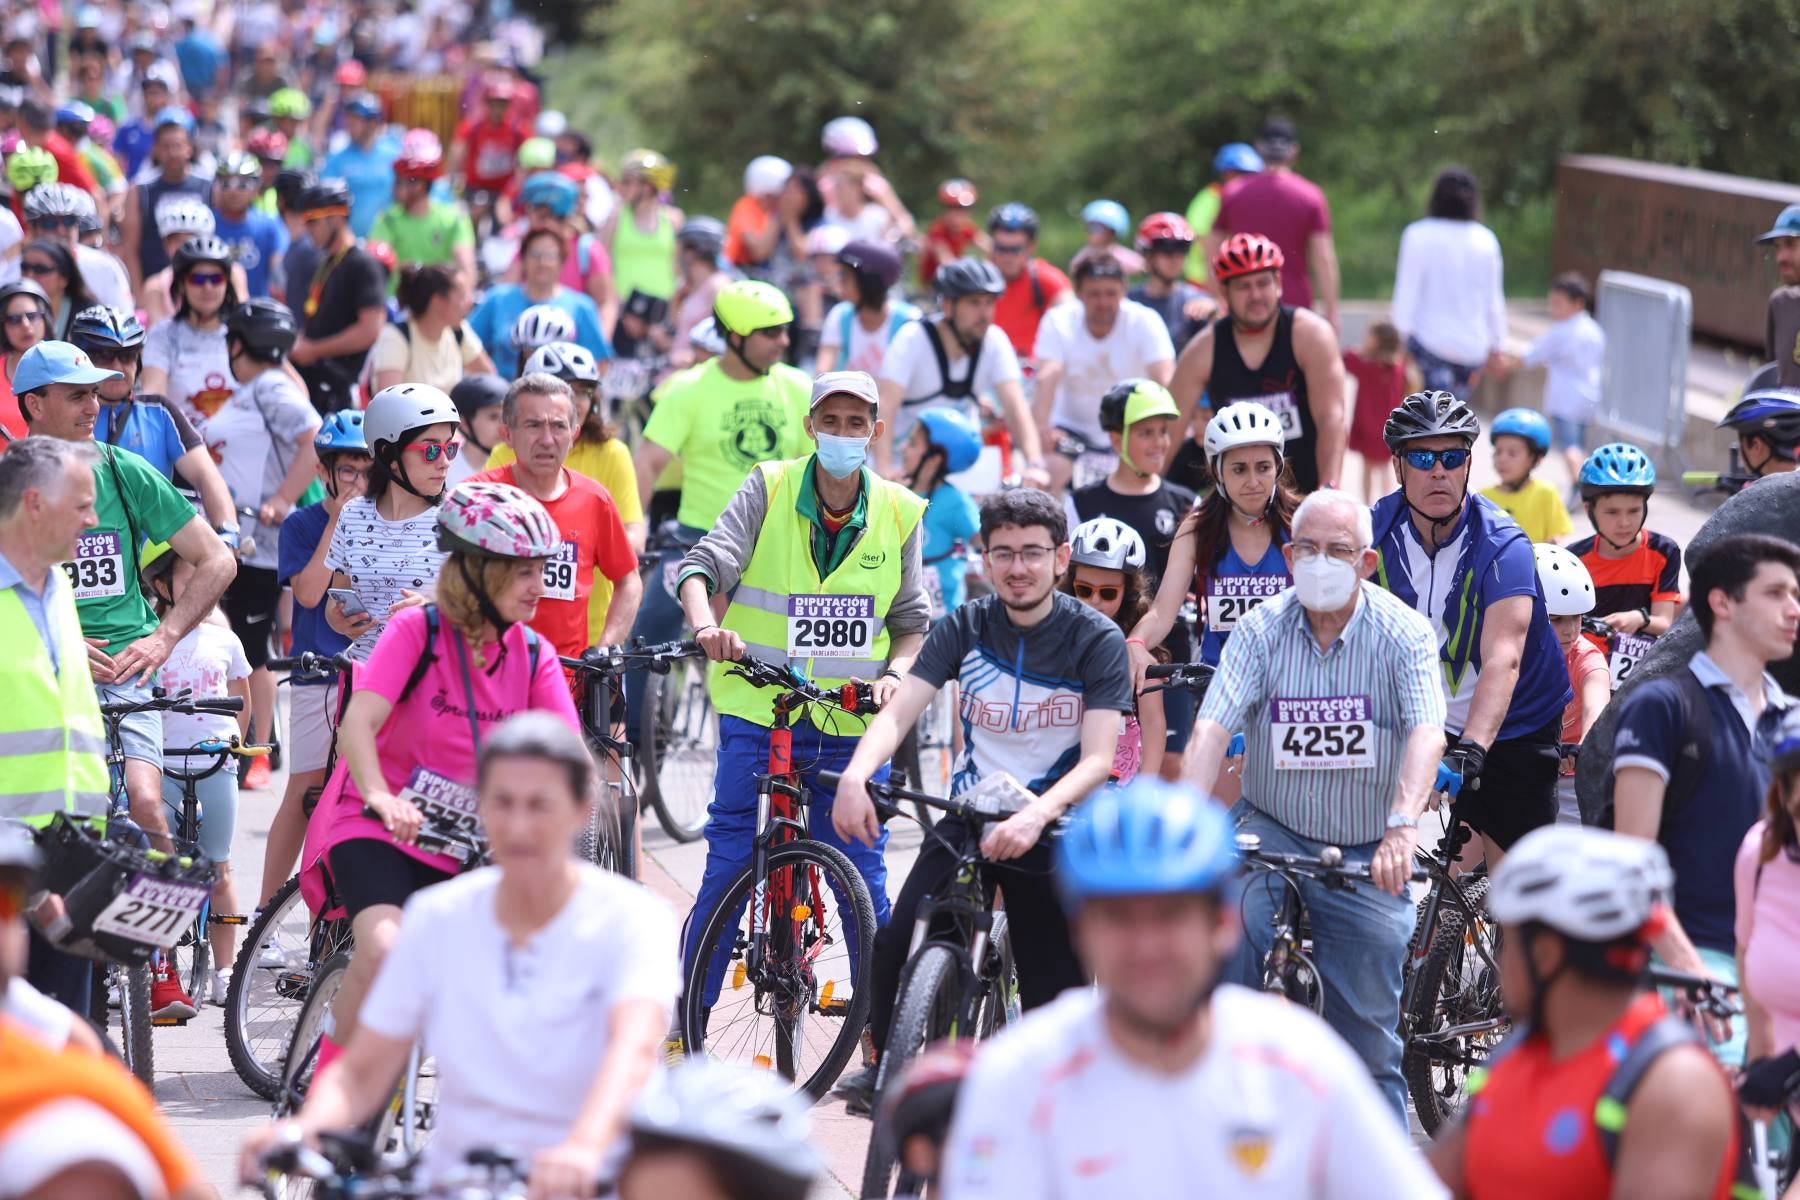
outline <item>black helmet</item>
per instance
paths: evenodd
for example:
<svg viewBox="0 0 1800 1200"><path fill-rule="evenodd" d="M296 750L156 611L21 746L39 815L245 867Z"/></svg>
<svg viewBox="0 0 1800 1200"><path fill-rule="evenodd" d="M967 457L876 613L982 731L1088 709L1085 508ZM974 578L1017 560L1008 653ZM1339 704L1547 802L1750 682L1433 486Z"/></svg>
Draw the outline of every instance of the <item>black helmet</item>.
<svg viewBox="0 0 1800 1200"><path fill-rule="evenodd" d="M450 399L456 408L463 423L467 425L476 413L485 408L502 404L508 389L508 383L498 375L483 373L464 376L449 392Z"/></svg>
<svg viewBox="0 0 1800 1200"><path fill-rule="evenodd" d="M324 209L341 207L347 210L352 202L347 183L342 178L319 178L303 191L299 198L299 207L303 213Z"/></svg>
<svg viewBox="0 0 1800 1200"><path fill-rule="evenodd" d="M699 254L707 256L717 256L722 250L726 236L726 227L714 218L703 216L687 218L677 235L677 244L688 248Z"/></svg>
<svg viewBox="0 0 1800 1200"><path fill-rule="evenodd" d="M296 208L303 195L314 184L314 176L307 170L296 168L284 168L278 172L272 186L280 203L290 209Z"/></svg>
<svg viewBox="0 0 1800 1200"><path fill-rule="evenodd" d="M990 212L987 228L990 233L1001 230L1022 232L1033 238L1037 236L1039 225L1038 215L1029 207L1019 202L1008 202L997 206Z"/></svg>
<svg viewBox="0 0 1800 1200"><path fill-rule="evenodd" d="M280 361L292 347L298 335L298 326L291 311L283 304L267 298L254 298L239 305L227 314L224 321L227 334L235 338L258 357L271 361Z"/></svg>
<svg viewBox="0 0 1800 1200"><path fill-rule="evenodd" d="M102 346L127 349L140 346L145 339L146 331L133 311L97 305L83 309L75 315L66 340L80 347Z"/></svg>
<svg viewBox="0 0 1800 1200"><path fill-rule="evenodd" d="M1384 427L1384 440L1391 453L1400 454L1407 443L1426 438L1441 436L1461 437L1471 446L1480 434L1479 421L1469 406L1447 391L1422 391L1406 396L1389 416Z"/></svg>
<svg viewBox="0 0 1800 1200"><path fill-rule="evenodd" d="M946 301L973 295L1001 295L1006 289L1005 281L995 266L986 260L971 258L958 258L945 263L939 267L934 278L936 293Z"/></svg>
<svg viewBox="0 0 1800 1200"><path fill-rule="evenodd" d="M885 288L891 288L899 281L903 266L901 258L892 248L880 243L858 239L848 243L837 254L837 261L856 273L871 275L880 281Z"/></svg>
<svg viewBox="0 0 1800 1200"><path fill-rule="evenodd" d="M215 236L193 236L180 245L171 257L172 277L179 282L193 267L202 263L214 263L228 269L234 260L232 248L223 240Z"/></svg>

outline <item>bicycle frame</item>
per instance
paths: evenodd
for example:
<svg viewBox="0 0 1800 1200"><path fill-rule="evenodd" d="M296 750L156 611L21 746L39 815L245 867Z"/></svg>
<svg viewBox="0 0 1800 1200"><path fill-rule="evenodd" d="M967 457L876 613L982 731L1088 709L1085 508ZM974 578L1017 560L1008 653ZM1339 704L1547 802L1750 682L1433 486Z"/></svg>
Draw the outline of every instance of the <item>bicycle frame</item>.
<svg viewBox="0 0 1800 1200"><path fill-rule="evenodd" d="M1463 847L1473 839L1473 830L1457 818L1453 801L1446 821L1447 831L1434 855L1421 850L1415 852L1415 865L1425 871L1431 881L1413 938L1413 947L1406 964L1400 1001L1402 1041L1422 1044L1431 1049L1498 1030L1505 1023L1504 1018L1468 1023L1422 1035L1415 1032L1410 1014L1419 978L1418 968L1430 951L1446 895L1459 912L1464 929L1472 929L1480 916L1469 904L1451 869ZM1498 965L1481 938L1468 939L1483 967L1498 977ZM1463 1054L1455 1058L1465 1066L1480 1065ZM1445 1057L1440 1049L1432 1057Z"/></svg>

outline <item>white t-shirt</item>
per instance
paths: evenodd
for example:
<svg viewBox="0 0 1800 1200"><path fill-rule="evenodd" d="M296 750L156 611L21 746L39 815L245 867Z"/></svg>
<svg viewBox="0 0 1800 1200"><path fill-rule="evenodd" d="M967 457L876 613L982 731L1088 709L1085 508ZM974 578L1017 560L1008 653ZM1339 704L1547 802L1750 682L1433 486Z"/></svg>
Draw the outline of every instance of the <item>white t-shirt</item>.
<svg viewBox="0 0 1800 1200"><path fill-rule="evenodd" d="M903 326L887 347L877 379L901 384L904 404L893 417L892 446L901 446L919 415L929 408L955 404L973 417L978 413L974 401L954 402L943 397L944 378L928 338L936 336L919 321ZM1007 335L995 324L985 333L973 382L974 396L989 396L999 384L1022 379L1020 364ZM948 358L949 379L959 382L969 380L971 357L966 355Z"/></svg>
<svg viewBox="0 0 1800 1200"><path fill-rule="evenodd" d="M229 626L204 620L182 637L157 675L158 684L172 694L189 688L195 697L217 698L226 695L228 681L247 679L251 673L242 643ZM163 747L170 749L188 749L210 738L228 739L239 731L235 717L225 714L185 714L169 712L163 718ZM171 762L176 769L198 770L205 761L176 759Z"/></svg>
<svg viewBox="0 0 1800 1200"><path fill-rule="evenodd" d="M608 1050L608 1026L618 1004L647 998L671 1010L679 985L677 921L669 906L643 887L584 862L579 886L561 911L523 946L512 945L493 912L502 868L484 867L417 893L407 902L398 935L361 1010L360 1021L382 1037L421 1041L438 1064L436 1130L424 1153L426 1178L446 1166L460 1165L473 1147L502 1147L527 1157L564 1139Z"/></svg>
<svg viewBox="0 0 1800 1200"><path fill-rule="evenodd" d="M1411 336L1433 355L1463 366L1480 366L1491 352L1502 347L1506 334L1501 247L1493 232L1477 221L1425 218L1408 225L1401 238L1392 308L1394 325L1405 335Z"/></svg>
<svg viewBox="0 0 1800 1200"><path fill-rule="evenodd" d="M150 327L143 345L142 366L161 368L168 376L167 395L197 427L226 403L236 389L226 350L226 336L223 325L211 330L198 330L186 321L171 317Z"/></svg>
<svg viewBox="0 0 1800 1200"><path fill-rule="evenodd" d="M310 443L322 420L294 381L278 368L272 368L237 386L228 401L213 415L197 422L197 426L237 505L254 509L276 494L301 444ZM279 526L264 529L254 517L244 516L240 522L241 534L255 539L255 550L241 559L246 565L273 570L278 564Z"/></svg>
<svg viewBox="0 0 1800 1200"><path fill-rule="evenodd" d="M944 1192L956 1200L1116 1200L1123 1197L1317 1198L1321 1200L1418 1200L1446 1194L1358 1060L1318 1017L1271 996L1224 984L1211 998L1212 1040L1202 1060L1178 1076L1155 1072L1121 1055L1104 1026L1099 993L1086 989L1067 992L984 1046L962 1088L944 1159Z"/></svg>
<svg viewBox="0 0 1800 1200"><path fill-rule="evenodd" d="M1544 412L1551 417L1586 424L1593 420L1598 406L1606 343L1604 330L1589 313L1582 311L1567 319L1556 322L1533 342L1525 357L1526 363L1546 366Z"/></svg>
<svg viewBox="0 0 1800 1200"><path fill-rule="evenodd" d="M382 517L371 500L358 496L342 508L324 564L330 569L343 572L351 581L352 587L375 621L345 652L354 662L366 661L385 625L390 606L403 598L403 591L426 593L431 589L446 553L437 549L437 507L430 507L406 521L389 521Z"/></svg>
<svg viewBox="0 0 1800 1200"><path fill-rule="evenodd" d="M470 366L483 352L483 344L475 331L463 322L460 343L453 328L446 327L434 343L427 343L415 323L409 322L408 332L403 335L399 327L391 323L382 328L373 349L371 372L394 370L403 372L403 382L428 384L448 393L464 376Z"/></svg>
<svg viewBox="0 0 1800 1200"><path fill-rule="evenodd" d="M1109 445L1098 419L1099 401L1110 388L1126 379L1147 375L1152 364L1174 361L1174 350L1165 321L1152 309L1135 301L1125 300L1110 332L1098 340L1088 330L1084 308L1080 303L1054 306L1042 317L1033 352L1041 373L1045 362L1061 362L1064 376L1057 390L1051 424L1084 436L1096 449Z"/></svg>
<svg viewBox="0 0 1800 1200"><path fill-rule="evenodd" d="M839 349L836 370L856 370L879 376L890 340L890 331L896 337L906 323L918 318L919 310L904 301L891 300L878 326L872 332L865 328L854 305L847 301L840 302L831 309L820 332L820 346Z"/></svg>
<svg viewBox="0 0 1800 1200"><path fill-rule="evenodd" d="M76 1014L59 1002L37 990L20 975L9 979L7 989L0 996L0 1013L16 1022L38 1042L53 1050L60 1050L68 1044Z"/></svg>

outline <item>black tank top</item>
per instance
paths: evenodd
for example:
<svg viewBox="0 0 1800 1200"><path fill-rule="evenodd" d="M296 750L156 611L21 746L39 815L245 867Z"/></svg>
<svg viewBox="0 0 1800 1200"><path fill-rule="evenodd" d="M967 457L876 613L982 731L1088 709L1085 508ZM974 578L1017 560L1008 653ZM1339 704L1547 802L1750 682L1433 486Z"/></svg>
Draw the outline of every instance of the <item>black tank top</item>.
<svg viewBox="0 0 1800 1200"><path fill-rule="evenodd" d="M1295 357L1293 345L1294 306L1282 305L1279 309L1272 343L1263 364L1253 369L1245 366L1237 347L1233 322L1227 316L1216 324L1212 371L1207 390L1209 405L1215 411L1234 401L1256 401L1271 409L1282 422L1286 434L1285 453L1302 494L1318 490L1320 483L1317 462L1317 432L1308 402L1306 378Z"/></svg>

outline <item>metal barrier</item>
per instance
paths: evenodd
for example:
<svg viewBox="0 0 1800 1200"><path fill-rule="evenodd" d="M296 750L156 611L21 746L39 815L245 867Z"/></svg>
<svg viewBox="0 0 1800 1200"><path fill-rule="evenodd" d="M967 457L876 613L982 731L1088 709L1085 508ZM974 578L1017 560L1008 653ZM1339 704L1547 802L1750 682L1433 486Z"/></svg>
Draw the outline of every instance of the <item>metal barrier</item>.
<svg viewBox="0 0 1800 1200"><path fill-rule="evenodd" d="M1687 286L1631 273L1602 271L1596 296L1596 315L1607 337L1597 423L1632 443L1678 458L1685 433L1686 384L1692 321L1692 299Z"/></svg>

